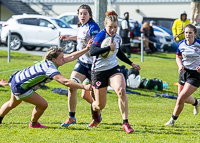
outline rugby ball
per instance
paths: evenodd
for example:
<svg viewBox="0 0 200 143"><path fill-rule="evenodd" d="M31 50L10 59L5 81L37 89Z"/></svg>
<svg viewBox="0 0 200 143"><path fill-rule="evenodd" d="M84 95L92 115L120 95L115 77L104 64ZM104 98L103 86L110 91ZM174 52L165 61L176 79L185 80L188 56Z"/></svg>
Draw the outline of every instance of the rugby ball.
<svg viewBox="0 0 200 143"><path fill-rule="evenodd" d="M111 37L106 37L108 38L105 38L101 44L101 48L103 48L109 46L110 41L114 42L113 41L115 40ZM102 57L106 58L110 57L113 53L113 51L109 50L111 51L104 52L106 53L101 54Z"/></svg>

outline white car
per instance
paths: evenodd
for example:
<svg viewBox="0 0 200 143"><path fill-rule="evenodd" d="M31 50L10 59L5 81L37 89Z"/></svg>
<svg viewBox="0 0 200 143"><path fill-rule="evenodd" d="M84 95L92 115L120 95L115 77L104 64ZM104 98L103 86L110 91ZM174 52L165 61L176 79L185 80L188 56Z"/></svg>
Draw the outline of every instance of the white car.
<svg viewBox="0 0 200 143"><path fill-rule="evenodd" d="M7 21L0 21L0 45L1 43L1 34L2 28L2 24L6 22Z"/></svg>
<svg viewBox="0 0 200 143"><path fill-rule="evenodd" d="M70 25L70 27L75 28L73 29L78 29L78 24L77 26L78 20L78 16L76 12L69 12L61 14L57 17L57 18L61 19L66 22L66 23Z"/></svg>
<svg viewBox="0 0 200 143"><path fill-rule="evenodd" d="M168 29L160 26L154 25L153 24L154 34L157 35L155 36L159 38L161 45L161 49L164 49L162 50L167 51L168 48L172 46L173 42L173 41L170 34L166 31Z"/></svg>
<svg viewBox="0 0 200 143"><path fill-rule="evenodd" d="M7 22L3 24L1 36L1 42L6 44L8 43L8 39L9 29L11 33L10 44L12 50L19 50L23 45L25 49L29 50L33 50L37 47L47 47L60 45L64 50L64 52L69 53L73 52L76 48L76 41L60 41L59 39L59 35L63 35L74 36L78 34L78 30L77 29L73 29L60 19L58 19L53 17L38 15L13 15Z"/></svg>

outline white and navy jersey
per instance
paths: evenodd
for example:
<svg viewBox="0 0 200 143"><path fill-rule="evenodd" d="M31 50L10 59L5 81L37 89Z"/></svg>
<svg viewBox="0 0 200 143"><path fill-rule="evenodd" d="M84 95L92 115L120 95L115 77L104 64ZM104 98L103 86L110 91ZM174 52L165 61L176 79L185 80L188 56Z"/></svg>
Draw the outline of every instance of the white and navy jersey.
<svg viewBox="0 0 200 143"><path fill-rule="evenodd" d="M193 44L189 45L188 46L185 39L179 42L177 50L177 55L182 56L182 62L183 66L187 69L194 70L196 70L196 67L200 65L200 40L199 40L195 38L195 40Z"/></svg>
<svg viewBox="0 0 200 143"><path fill-rule="evenodd" d="M15 76L15 79L16 83L24 89L30 88L34 90L34 91L38 89L46 83L47 83L53 80L53 78L52 77L57 74L61 74L60 73L57 68L52 61L48 60L44 61L42 61L37 63L34 65L27 68L23 70L18 72Z"/></svg>
<svg viewBox="0 0 200 143"><path fill-rule="evenodd" d="M117 55L118 51L120 46L121 38L118 34L114 34L116 35L112 38L115 40L113 40L116 44L116 48L112 55L107 58L102 57L101 55L95 56L94 57L92 68L92 70L97 71L97 72L100 71L108 70L113 68L118 65L119 65L118 59L116 55ZM105 29L102 30L102 31L97 34L93 40L93 44L95 44L97 46L101 46L101 44L105 38L110 37L107 33Z"/></svg>
<svg viewBox="0 0 200 143"><path fill-rule="evenodd" d="M100 29L97 23L96 23L91 20L89 20L87 24L83 25L79 28L79 32L77 36L77 50L81 50L85 48L86 48L88 41L96 35L100 30ZM78 60L84 63L88 64L92 64L93 59L89 54L89 52L88 52L84 54L78 58Z"/></svg>

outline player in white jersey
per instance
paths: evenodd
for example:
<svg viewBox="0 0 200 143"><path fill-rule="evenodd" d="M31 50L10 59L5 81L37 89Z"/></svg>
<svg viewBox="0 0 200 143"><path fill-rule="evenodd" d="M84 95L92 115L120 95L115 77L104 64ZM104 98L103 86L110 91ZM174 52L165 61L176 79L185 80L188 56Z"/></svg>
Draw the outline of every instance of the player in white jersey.
<svg viewBox="0 0 200 143"><path fill-rule="evenodd" d="M120 49L120 44L121 38L117 33L116 35L118 24L118 16L116 12L114 11L108 11L110 12L106 12L106 15L104 23L105 29L98 33L93 40L93 43L90 50L90 55L95 56L92 69L92 84L95 89L94 90L95 100L92 104L93 110L96 111L102 110L105 106L106 104L107 86L110 85L118 95L118 101L119 107L123 120L123 127L124 131L128 133L132 133L134 131L130 126L128 122L128 99L126 93L126 85L124 77L119 67L119 63L117 58L118 58L138 70L140 70L140 66L130 61ZM108 36L113 38L113 42L110 42L110 44L108 47L100 48L102 41ZM110 57L105 58L100 55L110 50L114 52L113 53ZM94 122L96 122L95 120L94 118Z"/></svg>
<svg viewBox="0 0 200 143"><path fill-rule="evenodd" d="M10 78L9 82L11 87L11 99L2 105L1 109L0 110L0 124L1 124L4 117L9 111L16 107L23 101L33 104L35 106L32 113L31 121L29 124L29 128L48 128L48 127L41 124L38 121L40 117L43 113L47 107L48 105L47 101L37 93L36 94L36 90L45 84L53 80L55 80L60 83L68 87L70 87L80 89L90 90L92 89L91 85L83 85L75 82L71 80L67 79L63 76L61 74L58 70L58 67L62 66L63 64L67 63L76 59L80 56L88 51L91 45L91 44L92 39L88 44L86 48L80 51L78 51L66 56L64 56L63 51L63 49L58 47L51 47L48 51L43 61L39 62L32 66L25 68L24 70L18 71L11 75Z"/></svg>
<svg viewBox="0 0 200 143"><path fill-rule="evenodd" d="M85 48L87 45L88 41L94 37L99 31L100 29L97 23L95 23L92 17L92 12L90 6L83 4L78 9L78 16L79 22L78 24L79 28L79 32L77 36L73 36L69 37L65 35L61 35L59 39L68 40L77 40L77 50L81 50ZM91 69L93 58L93 57L89 55L89 51L83 55L79 57L74 69L71 74L71 79L79 83L83 82L87 77L90 81L91 84ZM65 122L63 122L60 126L67 127L71 124L72 124L76 123L75 112L76 112L77 98L77 89L69 88L68 93L68 105L69 115ZM91 96L89 91L82 90L82 98L84 99L91 104L92 104L93 100Z"/></svg>
<svg viewBox="0 0 200 143"><path fill-rule="evenodd" d="M178 66L179 79L178 90L178 96L174 110L172 116L168 122L164 125L173 126L174 126L175 122L182 111L184 107L184 103L192 104L194 107L194 112L193 110L194 115L197 115L199 111L199 107L200 101L199 99L195 99L190 95L193 93L197 90L200 85L200 40L196 39L195 37L197 33L197 31L196 27L191 24L188 24L184 29L185 39L179 42L177 50L176 61L176 62Z"/></svg>

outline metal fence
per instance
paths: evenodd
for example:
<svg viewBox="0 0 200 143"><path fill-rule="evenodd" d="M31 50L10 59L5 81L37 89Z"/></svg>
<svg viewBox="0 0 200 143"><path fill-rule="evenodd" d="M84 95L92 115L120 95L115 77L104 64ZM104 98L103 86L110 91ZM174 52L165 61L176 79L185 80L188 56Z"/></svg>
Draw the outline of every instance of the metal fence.
<svg viewBox="0 0 200 143"><path fill-rule="evenodd" d="M191 1L192 0L107 0L108 2L115 3L128 3L126 2L133 3L148 3L146 2L151 3L164 3L168 2L173 3L173 2L176 3L185 3L183 2L187 3ZM96 1L94 0L21 0L24 2L29 3L33 2L35 3L39 2L46 3L93 3Z"/></svg>

